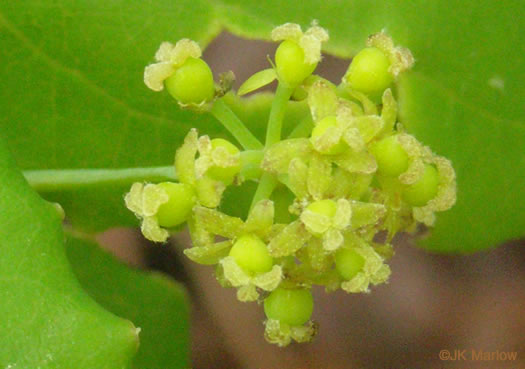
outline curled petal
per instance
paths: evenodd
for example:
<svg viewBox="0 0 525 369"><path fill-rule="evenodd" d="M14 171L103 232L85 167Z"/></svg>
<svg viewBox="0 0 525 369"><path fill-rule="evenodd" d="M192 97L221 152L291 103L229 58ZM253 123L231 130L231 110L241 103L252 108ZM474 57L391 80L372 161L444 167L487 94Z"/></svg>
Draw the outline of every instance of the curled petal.
<svg viewBox="0 0 525 369"><path fill-rule="evenodd" d="M384 262L384 260L371 246L367 245L356 249L357 252L362 255L365 260L365 264L363 268L363 272L369 280L373 280L375 284L386 282L390 274L390 269Z"/></svg>
<svg viewBox="0 0 525 369"><path fill-rule="evenodd" d="M323 248L323 245L321 240L317 238L311 238L307 245L306 250L308 257L309 262L312 268L317 271L327 271L330 267L333 262L329 252Z"/></svg>
<svg viewBox="0 0 525 369"><path fill-rule="evenodd" d="M350 100L340 99L339 102L339 108L343 108L348 111L354 116L360 116L364 114L363 108L356 102Z"/></svg>
<svg viewBox="0 0 525 369"><path fill-rule="evenodd" d="M183 183L192 185L195 184L195 157L197 153L198 149L198 133L196 129L192 128L189 133L185 137L183 145L176 151L175 160L175 165L176 173L180 181Z"/></svg>
<svg viewBox="0 0 525 369"><path fill-rule="evenodd" d="M145 216L152 216L156 214L160 206L165 203L169 201L169 196L165 189L157 185L153 184L146 184L143 189L142 197L143 201L142 206L142 211Z"/></svg>
<svg viewBox="0 0 525 369"><path fill-rule="evenodd" d="M341 138L343 135L343 129L340 127L334 126L332 127L328 127L322 135L315 138L311 137L312 144L315 150L321 153L330 153L331 149L340 143Z"/></svg>
<svg viewBox="0 0 525 369"><path fill-rule="evenodd" d="M211 141L209 136L205 135L198 138L198 145L199 157L195 161L195 171L197 179L202 178L207 170L214 165L212 157L212 150L213 152Z"/></svg>
<svg viewBox="0 0 525 369"><path fill-rule="evenodd" d="M414 59L409 49L401 47L395 47L391 38L383 32L379 32L370 36L367 41L367 46L371 47L376 47L385 53L389 59L391 64L389 71L395 78L403 71L411 68L414 63Z"/></svg>
<svg viewBox="0 0 525 369"><path fill-rule="evenodd" d="M145 238L155 242L165 242L169 236L168 231L160 227L156 218L157 217L144 217L141 224L141 231Z"/></svg>
<svg viewBox="0 0 525 369"><path fill-rule="evenodd" d="M207 135L203 135L198 138L197 146L198 148L199 154L202 156L211 156L212 150L212 146L210 137Z"/></svg>
<svg viewBox="0 0 525 369"><path fill-rule="evenodd" d="M183 64L189 57L196 58L200 58L202 54L201 48L199 46L195 41L188 39L181 39L174 45L169 42L163 42L156 53L155 59L160 62L168 62L177 67Z"/></svg>
<svg viewBox="0 0 525 369"><path fill-rule="evenodd" d="M345 291L349 293L370 293L369 287L370 281L364 273L360 272L349 280L341 283L341 288Z"/></svg>
<svg viewBox="0 0 525 369"><path fill-rule="evenodd" d="M305 62L311 64L319 62L321 59L321 46L322 42L328 41L329 37L328 32L324 29L314 24L314 25L307 30L299 42L299 46L300 45L304 51L305 55Z"/></svg>
<svg viewBox="0 0 525 369"><path fill-rule="evenodd" d="M129 192L125 196L124 200L127 208L140 217L144 216L142 209L143 205L143 198L142 194L143 192L144 184L138 182L133 184Z"/></svg>
<svg viewBox="0 0 525 369"><path fill-rule="evenodd" d="M339 104L335 89L326 82L322 80L317 80L310 88L308 94L308 103L313 120L317 122L328 116L336 115Z"/></svg>
<svg viewBox="0 0 525 369"><path fill-rule="evenodd" d="M340 167L345 170L351 173L372 174L377 170L377 164L373 156L365 151L360 152L356 152L351 150L347 150L346 152L334 158L334 162Z"/></svg>
<svg viewBox="0 0 525 369"><path fill-rule="evenodd" d="M211 153L211 158L214 166L225 168L232 167L240 165L240 153L232 154L224 147L219 146L213 149Z"/></svg>
<svg viewBox="0 0 525 369"><path fill-rule="evenodd" d="M175 45L170 42L164 41L166 42L162 42L157 51L155 55L155 60L158 62L164 62L172 64L171 63L171 55L173 54L175 47Z"/></svg>
<svg viewBox="0 0 525 369"><path fill-rule="evenodd" d="M253 278L252 283L263 290L268 291L272 291L277 288L283 278L283 274L282 269L279 265L274 265L270 271L266 273L260 274Z"/></svg>
<svg viewBox="0 0 525 369"><path fill-rule="evenodd" d="M296 139L290 139L279 142L267 149L261 164L261 168L273 174L278 174L287 173L291 160L295 158L302 158L305 162L312 151L311 142L306 138L298 138Z"/></svg>
<svg viewBox="0 0 525 369"><path fill-rule="evenodd" d="M423 223L428 226L433 226L435 221L434 211L444 211L449 209L455 204L456 198L456 187L455 172L450 161L444 158L436 156L432 159L432 163L437 167L439 179L438 189L436 197L430 200L425 206L413 208L413 216L415 220Z"/></svg>
<svg viewBox="0 0 525 369"><path fill-rule="evenodd" d="M361 197L365 191L369 189L370 183L372 179L372 175L366 175L348 172L340 168L333 169L332 179L332 185L326 197L335 198L346 198L357 199Z"/></svg>
<svg viewBox="0 0 525 369"><path fill-rule="evenodd" d="M413 184L420 180L423 175L425 168L425 163L419 158L415 158L410 162L408 167L406 171L398 176L401 183L408 185Z"/></svg>
<svg viewBox="0 0 525 369"><path fill-rule="evenodd" d="M390 275L391 271L388 265L384 264L384 260L370 245L361 243L361 245L355 248L355 251L359 253L364 259L365 263L362 270L350 280L341 283L341 288L349 293L370 292L368 287L370 283L375 285L387 282Z"/></svg>
<svg viewBox="0 0 525 369"><path fill-rule="evenodd" d="M269 242L268 247L270 254L274 257L279 257L291 255L301 248L311 236L306 230L304 224L298 221L294 221L288 225Z"/></svg>
<svg viewBox="0 0 525 369"><path fill-rule="evenodd" d="M158 63L151 64L146 67L144 73L144 82L149 88L155 91L160 91L164 88L163 81L171 76L176 68L183 64L189 57L198 58L202 55L201 50L197 43L188 39L183 39L178 41L176 45L174 45L169 42L163 42L156 53L155 58Z"/></svg>
<svg viewBox="0 0 525 369"><path fill-rule="evenodd" d="M310 321L303 326L295 326L291 327L291 334L292 339L299 343L310 342L317 333L317 325Z"/></svg>
<svg viewBox="0 0 525 369"><path fill-rule="evenodd" d="M407 154L409 159L409 166L407 170L399 175L399 180L404 184L410 185L418 181L423 175L425 166L423 161L424 149L423 145L414 137L407 134L402 133L396 136L398 141Z"/></svg>
<svg viewBox="0 0 525 369"><path fill-rule="evenodd" d="M353 217L352 213L352 207L349 201L345 199L339 199L337 202L336 212L333 221L333 225L336 229L343 230L349 226L351 222L351 218Z"/></svg>
<svg viewBox="0 0 525 369"><path fill-rule="evenodd" d="M277 320L271 319L265 320L265 329L264 336L267 342L274 344L276 344L280 347L284 347L290 344L292 339L290 326L286 324L282 324Z"/></svg>
<svg viewBox="0 0 525 369"><path fill-rule="evenodd" d="M220 263L223 269L224 277L230 282L233 287L238 287L245 286L249 285L251 281L251 277L244 272L241 267L238 266L233 257L228 256L220 260Z"/></svg>
<svg viewBox="0 0 525 369"><path fill-rule="evenodd" d="M429 227L435 226L434 225L436 218L434 212L429 207L425 206L426 207L417 207L413 208L413 214L414 220L415 220L424 224Z"/></svg>
<svg viewBox="0 0 525 369"><path fill-rule="evenodd" d="M323 199L330 188L332 180L331 176L332 166L329 160L318 154L311 156L309 166L307 183L308 191L315 200L319 200Z"/></svg>
<svg viewBox="0 0 525 369"><path fill-rule="evenodd" d="M303 223L308 231L315 235L320 235L324 233L329 230L332 224L332 219L325 215L316 213L307 209L306 209L300 214L300 219Z"/></svg>
<svg viewBox="0 0 525 369"><path fill-rule="evenodd" d="M434 199L430 200L427 206L436 211L444 211L450 209L455 204L456 198L456 177L455 172L450 161L442 157L435 157L433 161L437 168L439 179L438 191L437 195Z"/></svg>
<svg viewBox="0 0 525 369"><path fill-rule="evenodd" d="M194 216L191 216L188 221L188 225L190 236L194 246L198 247L201 246L207 246L213 244L215 236L206 230L203 225L198 222Z"/></svg>
<svg viewBox="0 0 525 369"><path fill-rule="evenodd" d="M233 217L220 212L219 211L200 206L196 206L194 209L194 216L199 223L210 233L232 239L238 236L240 231L242 231L243 221L239 218Z"/></svg>
<svg viewBox="0 0 525 369"><path fill-rule="evenodd" d="M311 27L307 30L305 34L309 36L315 37L317 39L323 42L325 42L329 40L329 35L326 29L323 28L317 25L316 22L313 22Z"/></svg>
<svg viewBox="0 0 525 369"><path fill-rule="evenodd" d="M381 268L383 264L383 260L380 255L376 253L374 249L371 246L367 245L365 247L361 247L355 250L365 258L365 264L363 270L366 275L370 276L374 274Z"/></svg>
<svg viewBox="0 0 525 369"><path fill-rule="evenodd" d="M170 60L175 66L179 66L183 64L189 57L195 58L199 58L203 55L200 47L195 41L188 39L180 39L176 44L173 52L170 56Z"/></svg>
<svg viewBox="0 0 525 369"><path fill-rule="evenodd" d="M371 225L377 223L380 219L384 217L386 213L386 207L381 204L368 203L356 201L352 201L352 227L356 229L366 225Z"/></svg>
<svg viewBox="0 0 525 369"><path fill-rule="evenodd" d="M302 326L289 326L288 324L284 324L277 320L271 319L265 320L265 331L264 335L266 340L270 343L276 344L281 347L285 347L291 343L292 339L298 342L310 342L317 333L317 325L310 321Z"/></svg>
<svg viewBox="0 0 525 369"><path fill-rule="evenodd" d="M299 46L304 50L305 57L304 59L306 63L311 64L319 62L321 58L321 44L322 40L318 39L316 34L305 34L299 42Z"/></svg>
<svg viewBox="0 0 525 369"><path fill-rule="evenodd" d="M331 252L335 251L336 250L343 244L344 240L344 238L340 230L333 228L332 228L328 230L323 234L323 247L326 251Z"/></svg>
<svg viewBox="0 0 525 369"><path fill-rule="evenodd" d="M383 283L387 282L390 276L391 272L391 270L389 266L385 264L382 264L380 268L372 275L370 277L370 282L374 285L382 284Z"/></svg>
<svg viewBox="0 0 525 369"><path fill-rule="evenodd" d="M198 145L199 157L196 161L195 165L197 178L201 178L209 168L213 166L224 168L239 166L241 161L240 154L239 152L232 154L224 146L213 147L210 137L206 135L200 137L198 141Z"/></svg>
<svg viewBox="0 0 525 369"><path fill-rule="evenodd" d="M339 102L336 112L336 117L337 125L345 129L353 125L354 121L356 117L362 115L362 111L360 114L354 114L357 113L353 110L349 100L343 100L339 99L338 104Z"/></svg>
<svg viewBox="0 0 525 369"><path fill-rule="evenodd" d="M154 184L150 184L134 183L131 188L129 193L126 194L125 199L126 206L139 217L150 217L155 215L161 205L169 200L169 196L163 188Z"/></svg>
<svg viewBox="0 0 525 369"><path fill-rule="evenodd" d="M271 33L271 38L273 41L292 40L298 42L303 34L300 25L293 23L286 23L273 29Z"/></svg>
<svg viewBox="0 0 525 369"><path fill-rule="evenodd" d="M302 32L301 28L298 24L290 23L285 24L277 27L272 30L271 37L273 41L290 40L295 42L303 49L306 63L311 64L319 62L321 58L321 43L327 41L329 37L327 31L315 24L304 33Z"/></svg>
<svg viewBox="0 0 525 369"><path fill-rule="evenodd" d="M384 123L383 119L376 115L366 115L362 116L354 118L353 124L359 131L360 135L364 141L368 143L383 129Z"/></svg>
<svg viewBox="0 0 525 369"><path fill-rule="evenodd" d="M160 91L164 89L164 81L173 74L174 70L173 63L165 62L158 63L149 65L145 68L144 75L144 82L148 88L154 91Z"/></svg>
<svg viewBox="0 0 525 369"><path fill-rule="evenodd" d="M383 94L382 99L382 103L381 118L384 123L383 132L387 133L392 131L395 125L397 117L397 103L394 98L392 92L390 88L387 88Z"/></svg>
<svg viewBox="0 0 525 369"><path fill-rule="evenodd" d="M364 113L367 115L377 115L378 113L376 104L370 100L370 98L366 95L356 90L351 89L347 91L350 95L352 97L356 99L360 102L363 107Z"/></svg>
<svg viewBox="0 0 525 369"><path fill-rule="evenodd" d="M205 265L212 265L216 264L223 258L227 256L232 245L232 241L224 241L216 243L202 246L198 246L187 249L183 251L186 256L191 260L197 263Z"/></svg>
<svg viewBox="0 0 525 369"><path fill-rule="evenodd" d="M197 192L198 203L206 207L211 208L216 208L220 203L222 195L226 188L225 184L221 181L217 181L207 177L202 177L196 181L195 186L196 194Z"/></svg>
<svg viewBox="0 0 525 369"><path fill-rule="evenodd" d="M289 175L289 186L290 190L294 193L297 198L302 199L308 196L307 182L308 174L308 166L299 158L295 158L290 161L288 173Z"/></svg>
<svg viewBox="0 0 525 369"><path fill-rule="evenodd" d="M270 232L271 227L273 223L274 215L274 205L273 201L269 200L261 200L256 204L250 212L244 226L244 232L248 233L255 232L263 238Z"/></svg>
<svg viewBox="0 0 525 369"><path fill-rule="evenodd" d="M237 293L237 299L242 302L250 302L255 301L259 298L259 294L257 291L255 286L251 284L247 284L249 285L242 286L238 288Z"/></svg>
<svg viewBox="0 0 525 369"><path fill-rule="evenodd" d="M365 143L361 134L361 133L358 128L349 128L345 131L343 136L344 140L351 149L357 152L363 151L365 147Z"/></svg>

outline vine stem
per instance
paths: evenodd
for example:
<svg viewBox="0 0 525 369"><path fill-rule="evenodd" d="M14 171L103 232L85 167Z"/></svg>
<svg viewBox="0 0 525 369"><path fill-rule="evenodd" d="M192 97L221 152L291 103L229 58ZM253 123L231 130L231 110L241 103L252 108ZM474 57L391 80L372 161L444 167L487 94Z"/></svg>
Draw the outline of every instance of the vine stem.
<svg viewBox="0 0 525 369"><path fill-rule="evenodd" d="M135 182L147 182L156 183L164 181L174 181L178 179L173 165L169 166L147 167L108 169L63 169L41 170L27 170L23 172L24 175L29 184L38 192L46 192L70 190L85 188L92 186L107 185L116 185L125 186L130 185ZM251 179L256 177L258 172L253 169L258 167L263 156L262 151L249 151L241 152L241 160L242 166L241 171L246 172L245 179Z"/></svg>
<svg viewBox="0 0 525 369"><path fill-rule="evenodd" d="M226 104L222 98L215 101L210 112L233 136L246 150L259 150L263 148L262 144L249 130L245 125L237 116Z"/></svg>
<svg viewBox="0 0 525 369"><path fill-rule="evenodd" d="M29 183L36 191L43 192L48 192L62 190L68 190L98 185L124 185L139 181L157 182L165 180L175 180L176 177L173 165L164 167L125 168L117 169L68 169L46 170L29 170L22 172Z"/></svg>
<svg viewBox="0 0 525 369"><path fill-rule="evenodd" d="M275 95L271 108L268 124L266 137L265 148L267 148L280 141L281 135L282 124L287 103L294 89L279 83ZM252 200L251 209L259 201L263 199L268 199L271 195L278 182L275 177L268 173L264 173L261 177L256 191Z"/></svg>

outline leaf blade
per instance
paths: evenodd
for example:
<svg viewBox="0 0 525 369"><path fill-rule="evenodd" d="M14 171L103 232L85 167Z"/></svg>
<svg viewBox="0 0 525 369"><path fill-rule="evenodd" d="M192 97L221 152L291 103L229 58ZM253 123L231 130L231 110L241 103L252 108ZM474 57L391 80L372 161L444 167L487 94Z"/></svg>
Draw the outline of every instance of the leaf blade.
<svg viewBox="0 0 525 369"><path fill-rule="evenodd" d="M84 289L102 306L117 315L133 321L140 329L140 345L137 353L133 360L133 368L181 369L189 367L189 339L188 310L186 302L186 293L182 287L161 273L141 271L130 268L119 262L115 258L104 251L93 240L77 238L70 235L67 239L67 254L76 275Z"/></svg>
<svg viewBox="0 0 525 369"><path fill-rule="evenodd" d="M84 293L75 278L66 259L60 215L56 208L43 200L28 186L20 172L15 167L3 143L0 139L0 222L2 226L0 230L0 301L0 336L3 342L0 346L0 362L1 366L54 368L59 367L94 368L127 368L138 345L137 331L131 322L117 317L103 309Z"/></svg>

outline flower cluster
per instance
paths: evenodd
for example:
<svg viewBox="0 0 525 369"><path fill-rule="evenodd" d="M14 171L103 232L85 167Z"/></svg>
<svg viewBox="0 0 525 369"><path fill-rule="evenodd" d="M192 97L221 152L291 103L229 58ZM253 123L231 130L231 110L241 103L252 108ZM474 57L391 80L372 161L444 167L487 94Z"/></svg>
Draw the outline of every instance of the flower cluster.
<svg viewBox="0 0 525 369"><path fill-rule="evenodd" d="M387 262L393 254L391 242L397 232L414 230L419 222L432 227L436 212L447 210L454 204L456 195L454 170L448 160L435 154L406 131L397 119L397 105L393 91L398 75L412 66L413 58L409 50L394 45L390 37L381 32L370 37L366 48L356 55L339 85L312 74L321 58L321 44L328 40L328 32L315 24L304 33L298 25L288 23L275 29L271 38L280 42L272 68L256 73L239 88L238 95L249 93L277 79L279 83L269 120L267 139L264 146L228 107L218 89L214 89L213 77L201 57L200 49L194 41L182 40L175 45L163 43L156 55L157 63L146 67L145 78L147 86L158 92L165 85L183 108L210 104L208 111L222 123L239 142L243 149L223 139L200 136L195 128L190 131L175 156L175 167L178 183L135 183L125 198L126 206L142 220L142 230L145 237L157 242L165 242L170 231L184 223L188 224L193 246L183 251L187 257L197 263L214 266L217 279L222 286L236 289L239 301L257 301L263 304L266 315L265 338L283 347L293 341L308 342L316 333L316 326L311 320L313 309L312 286L319 285L330 291L341 289L349 293L368 293L371 286L387 282L391 272ZM256 180L259 184L248 214L243 218L227 215L220 207L225 188ZM282 115L288 104L306 104L308 113L288 138L281 139ZM284 189L286 196L276 196L278 188ZM302 102L288 102L292 96ZM285 216L277 216L279 208Z"/></svg>

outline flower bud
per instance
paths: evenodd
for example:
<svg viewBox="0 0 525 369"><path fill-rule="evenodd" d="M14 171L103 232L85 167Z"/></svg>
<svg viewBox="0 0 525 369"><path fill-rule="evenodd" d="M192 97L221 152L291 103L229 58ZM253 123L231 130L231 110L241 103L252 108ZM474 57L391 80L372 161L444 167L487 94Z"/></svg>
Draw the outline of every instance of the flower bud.
<svg viewBox="0 0 525 369"><path fill-rule="evenodd" d="M439 182L439 175L434 165L426 164L424 170L423 177L416 182L405 187L403 191L403 199L408 203L413 206L419 207L424 205L436 196L437 194Z"/></svg>
<svg viewBox="0 0 525 369"><path fill-rule="evenodd" d="M191 186L181 183L164 182L157 185L167 193L169 200L158 207L157 214L156 214L158 222L161 227L172 228L185 222L188 218L196 201L196 197L194 189Z"/></svg>
<svg viewBox="0 0 525 369"><path fill-rule="evenodd" d="M267 317L292 326L299 326L305 324L311 317L313 310L313 297L310 290L302 289L294 289L276 288L264 301L264 310Z"/></svg>
<svg viewBox="0 0 525 369"><path fill-rule="evenodd" d="M231 249L229 255L233 257L236 263L246 272L251 274L268 272L272 268L273 260L268 251L266 244L261 239L254 235L245 235L238 238Z"/></svg>
<svg viewBox="0 0 525 369"><path fill-rule="evenodd" d="M362 50L353 58L348 70L343 78L346 85L353 89L375 98L381 96L384 90L389 87L393 80L391 73L389 72L390 62L386 54L377 48L371 47Z"/></svg>
<svg viewBox="0 0 525 369"><path fill-rule="evenodd" d="M197 105L209 101L213 98L215 91L212 71L203 59L189 57L180 67L176 68L173 74L165 80L165 85L169 93L180 103L184 105L191 104Z"/></svg>

